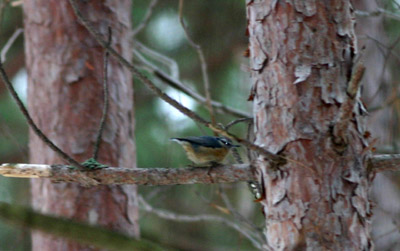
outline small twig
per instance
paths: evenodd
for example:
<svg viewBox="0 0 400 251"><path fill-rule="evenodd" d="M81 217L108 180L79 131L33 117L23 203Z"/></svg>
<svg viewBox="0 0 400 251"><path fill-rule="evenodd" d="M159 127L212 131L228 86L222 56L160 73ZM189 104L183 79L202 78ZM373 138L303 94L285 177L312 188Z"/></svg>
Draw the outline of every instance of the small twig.
<svg viewBox="0 0 400 251"><path fill-rule="evenodd" d="M12 35L4 46L1 52L1 56L0 58L2 63L4 63L6 60L6 55L8 51L14 43L15 41L18 37L23 31L23 29L22 28L18 28L18 29L14 31L13 35Z"/></svg>
<svg viewBox="0 0 400 251"><path fill-rule="evenodd" d="M207 65L203 51L200 45L194 42L190 36L188 32L185 24L183 18L183 4L184 0L180 0L179 3L179 20L182 27L185 33L187 39L189 43L197 52L201 64L201 68L206 98L206 103L210 114L212 126L216 124L216 122L211 101L210 86L207 68Z"/></svg>
<svg viewBox="0 0 400 251"><path fill-rule="evenodd" d="M22 29L18 29L8 41L6 45L3 48L0 53L1 57L0 58L0 74L2 79L10 93L23 115L27 121L29 126L40 139L54 151L63 159L72 165L84 171L84 167L67 154L60 149L37 127L14 88L13 85L9 79L8 76L3 67L3 64L7 53L18 36L22 31Z"/></svg>
<svg viewBox="0 0 400 251"><path fill-rule="evenodd" d="M221 124L220 125L224 130L228 131L230 127L240 122L251 120L250 121L253 119L249 118L242 118L233 121L229 123L225 126ZM245 163L243 162L241 157L236 147L231 149L232 153L232 154L236 162L236 163L241 164Z"/></svg>
<svg viewBox="0 0 400 251"><path fill-rule="evenodd" d="M222 186L221 184L220 186L219 193L224 203L228 209L230 213L234 216L237 221L242 223L248 226L254 233L258 233L259 236L262 240L262 232L260 228L255 225L254 224L254 223L250 221L236 210L235 209L232 204Z"/></svg>
<svg viewBox="0 0 400 251"><path fill-rule="evenodd" d="M357 63L355 67L350 80L347 87L347 92L346 90L347 95L345 100L341 106L338 114L337 121L333 129L334 143L338 145L342 145L347 143L347 130L352 117L354 106L357 100L356 97L359 87L362 78L365 70L365 66L361 63Z"/></svg>
<svg viewBox="0 0 400 251"><path fill-rule="evenodd" d="M384 81L383 80L387 66L388 66L390 56L395 54L392 53L392 52L400 41L400 35L388 48L384 48L387 50L386 56L385 54L384 64L383 64L380 76L380 83L377 89L374 94L370 95L371 96L367 102L368 103L372 103L373 101L378 95L382 89L384 85L383 86Z"/></svg>
<svg viewBox="0 0 400 251"><path fill-rule="evenodd" d="M383 154L381 155L376 155L372 157L369 161L369 163L368 168L371 173L374 174L386 171L400 171L400 154Z"/></svg>
<svg viewBox="0 0 400 251"><path fill-rule="evenodd" d="M69 0L74 12L78 19L82 24L92 35L100 45L107 49L110 53L118 59L120 63L126 67L151 90L158 96L163 100L172 106L185 115L189 117L193 120L209 128L215 132L220 134L223 136L233 139L239 143L244 145L249 148L263 155L267 158L277 163L281 163L286 161L286 158L272 153L263 148L227 132L219 127L213 125L189 109L185 107L165 93L159 88L136 68L130 63L120 54L106 43L102 37L91 24L82 14L78 8L75 0Z"/></svg>
<svg viewBox="0 0 400 251"><path fill-rule="evenodd" d="M382 52L385 50L393 56L399 63L400 59L400 54L399 54L394 50L390 49L390 46L385 44L377 39L369 35L365 35L363 36L359 36L360 39L368 39L372 41L376 44L377 48L380 49L380 50L383 55L383 57L387 57L386 53Z"/></svg>
<svg viewBox="0 0 400 251"><path fill-rule="evenodd" d="M400 99L400 95L396 94L398 93L393 93L394 95L389 96L382 104L368 108L368 112L371 113L378 111L391 106L392 105ZM396 89L392 91L395 92L397 92L397 89Z"/></svg>
<svg viewBox="0 0 400 251"><path fill-rule="evenodd" d="M248 124L246 136L246 140L250 141L250 142L254 141L254 129L253 131L254 125L254 121L252 118ZM251 163L253 159L252 155L252 151L249 149L247 149L247 157L249 162Z"/></svg>
<svg viewBox="0 0 400 251"><path fill-rule="evenodd" d="M135 51L133 52L138 58L148 69L152 73L159 79L164 83L186 94L194 99L198 102L202 104L206 104L207 99L185 85L179 80L174 77L169 75L146 60ZM252 116L246 113L226 106L221 103L215 101L211 101L213 107L219 112L223 114L230 114L237 117L250 117Z"/></svg>
<svg viewBox="0 0 400 251"><path fill-rule="evenodd" d="M361 17L374 17L382 15L385 17L396 20L396 21L400 21L400 15L397 14L379 7L374 11L370 11L372 12L357 10L355 12L356 16Z"/></svg>
<svg viewBox="0 0 400 251"><path fill-rule="evenodd" d="M258 236L259 235L254 233L244 228L243 226L239 225L228 219L214 215L186 215L178 214L165 210L161 209L157 209L153 207L142 198L144 197L139 196L139 202L141 205L141 209L147 212L152 213L161 218L181 222L197 222L202 221L223 223L225 225L237 231L246 237L256 248L261 249L262 247L263 239Z"/></svg>
<svg viewBox="0 0 400 251"><path fill-rule="evenodd" d="M11 94L11 95L17 104L20 110L24 116L33 132L47 145L54 151L63 159L69 163L70 164L80 169L80 170L84 170L85 168L79 163L59 148L36 126L29 113L23 104L15 90L6 73L3 67L2 62L0 62L0 73L1 77L7 88Z"/></svg>
<svg viewBox="0 0 400 251"><path fill-rule="evenodd" d="M146 27L153 13L154 7L157 5L158 1L159 0L152 0L152 2L150 3L144 18L140 24L134 29L132 33L132 37L134 37Z"/></svg>
<svg viewBox="0 0 400 251"><path fill-rule="evenodd" d="M104 54L103 77L103 90L104 100L102 116L94 148L93 157L94 160L97 160L98 156L98 152L100 147L102 137L102 133L104 129L105 123L107 117L108 111L108 80L108 62L109 54L108 50L105 50ZM110 26L108 29L109 34L108 35L108 46L110 46L112 41L112 31Z"/></svg>
<svg viewBox="0 0 400 251"><path fill-rule="evenodd" d="M133 52L137 55L136 53L140 52L159 63L162 64L163 67L167 67L172 78L179 79L179 67L177 62L173 59L163 54L148 47L136 40L133 46L134 47ZM148 60L144 59L144 57L139 58L146 64L150 64L152 69L157 69L157 67L149 62Z"/></svg>
<svg viewBox="0 0 400 251"><path fill-rule="evenodd" d="M256 182L254 178L253 180L248 180L247 183L248 186L250 191L256 200L260 199L262 195L262 191L260 186L258 182ZM249 142L249 129L251 126L253 120L250 118L241 118L243 119L238 119L231 122L227 124L228 125L223 128L227 130L230 129L228 128L240 122L247 121L249 125L248 129L247 138L246 138ZM232 152L232 154L238 164L243 164L243 161L237 149L233 147ZM248 156L248 160L250 161L251 160L249 156L250 151L251 150L247 148Z"/></svg>
<svg viewBox="0 0 400 251"><path fill-rule="evenodd" d="M244 122L248 122L254 120L251 118L240 118L238 119L237 119L233 121L232 121L225 126L225 130L229 130L229 128L239 123Z"/></svg>

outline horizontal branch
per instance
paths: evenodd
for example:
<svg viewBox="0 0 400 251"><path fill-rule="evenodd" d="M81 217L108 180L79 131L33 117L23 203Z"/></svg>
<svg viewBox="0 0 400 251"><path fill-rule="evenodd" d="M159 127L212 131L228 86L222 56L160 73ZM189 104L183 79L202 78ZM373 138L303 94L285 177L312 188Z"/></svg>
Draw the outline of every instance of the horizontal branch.
<svg viewBox="0 0 400 251"><path fill-rule="evenodd" d="M387 171L400 171L400 154L382 154L380 155L376 155L371 158L370 162L371 168L371 172L375 174L380 172Z"/></svg>
<svg viewBox="0 0 400 251"><path fill-rule="evenodd" d="M400 15L397 14L388 10L381 8L377 8L376 10L372 11L368 11L356 10L355 12L356 16L361 17L372 17L383 16L387 18L394 19L392 20L400 21Z"/></svg>
<svg viewBox="0 0 400 251"><path fill-rule="evenodd" d="M104 185L117 184L157 185L195 184L200 183L204 184L215 183L230 183L234 182L254 180L255 178L248 164L242 164L240 165L231 165L214 167L209 170L209 168L194 167L188 168L133 168L111 167L84 172L86 176ZM7 177L30 178L49 178L57 182L80 182L82 175L80 171L72 169L65 165L19 164L2 164L0 167L0 174Z"/></svg>
<svg viewBox="0 0 400 251"><path fill-rule="evenodd" d="M202 167L178 168L133 168L111 167L89 171L81 172L64 165L26 164L6 164L0 165L0 174L6 177L29 178L49 178L57 182L82 182L82 175L97 182L104 185L117 184L158 185L197 184L224 183L231 183L257 180L250 164L227 165L214 167L210 169ZM385 171L400 171L400 154L383 154L373 156L369 163L369 169L373 174Z"/></svg>

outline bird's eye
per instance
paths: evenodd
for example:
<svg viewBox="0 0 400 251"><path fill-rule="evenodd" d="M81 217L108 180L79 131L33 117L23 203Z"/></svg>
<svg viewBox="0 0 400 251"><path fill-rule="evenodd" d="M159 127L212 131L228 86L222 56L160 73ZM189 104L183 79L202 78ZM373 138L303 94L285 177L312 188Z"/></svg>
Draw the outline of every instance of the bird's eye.
<svg viewBox="0 0 400 251"><path fill-rule="evenodd" d="M229 142L225 139L221 138L223 139L220 139L221 142L226 145L229 145Z"/></svg>

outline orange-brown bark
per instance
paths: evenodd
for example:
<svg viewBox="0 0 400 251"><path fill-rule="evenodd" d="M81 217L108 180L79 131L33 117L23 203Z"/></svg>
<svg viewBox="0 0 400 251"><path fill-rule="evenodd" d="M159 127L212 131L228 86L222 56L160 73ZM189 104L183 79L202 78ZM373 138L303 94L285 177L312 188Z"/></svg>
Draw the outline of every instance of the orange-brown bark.
<svg viewBox="0 0 400 251"><path fill-rule="evenodd" d="M356 103L345 133L347 139L340 145L335 144L333 130L343 105L349 97L346 92L347 86L351 77L354 57L357 53L352 8L349 0L317 1L288 1L262 0L260 1L248 1L247 7L249 23L250 51L253 84L256 143L274 153L284 154L287 160L286 164L271 168L269 162L260 156L257 161L261 180L265 190L265 199L261 201L266 218L266 236L269 247L273 250L307 249L312 250L369 250L372 246L369 230L369 218L371 211L368 195L369 183L366 168L366 161L369 154L367 142L364 138L364 124L359 113L359 103Z"/></svg>
<svg viewBox="0 0 400 251"><path fill-rule="evenodd" d="M53 142L80 162L91 157L97 129L101 118L103 102L102 88L103 64L103 49L78 22L67 1L58 1L30 0L24 2L26 59L29 77L28 99L29 109L36 123ZM85 188L75 184L54 184L47 180L32 180L32 205L44 212L99 224L136 236L140 233L137 224L138 210L134 203L136 192L136 186L101 186L90 188ZM99 155L99 162L114 166L135 167L135 147L133 141L133 93L130 73L112 58L109 63L109 89L110 107ZM112 27L113 33L112 46L127 58L131 56L131 47L129 43L130 17L130 1L85 1L79 6L103 36L107 35L108 26ZM38 233L33 233L33 250L74 250L85 248L77 244L68 242ZM30 137L30 153L31 163L64 163L31 132Z"/></svg>

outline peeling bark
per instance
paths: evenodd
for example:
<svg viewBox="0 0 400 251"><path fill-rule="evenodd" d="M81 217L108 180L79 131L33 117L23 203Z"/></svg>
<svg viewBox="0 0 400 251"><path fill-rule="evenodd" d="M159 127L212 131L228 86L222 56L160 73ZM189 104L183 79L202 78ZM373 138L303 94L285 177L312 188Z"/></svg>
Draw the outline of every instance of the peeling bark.
<svg viewBox="0 0 400 251"><path fill-rule="evenodd" d="M367 250L372 248L369 227L371 208L368 198L369 181L367 175L367 160L370 154L367 142L363 137L365 127L357 102L348 124L344 146L334 143L332 132L343 104L347 98L346 90L352 74L354 56L357 54L353 12L349 0L318 1L310 0L305 1L293 0L280 1L274 0L261 0L248 2L247 7L249 26L250 53L254 94L254 106L256 143L271 152L284 155L288 161L285 165L272 168L267 161L260 156L257 160L259 176L265 190L265 199L261 201L266 219L266 229L265 233L269 247L273 250L307 249L312 250Z"/></svg>
<svg viewBox="0 0 400 251"><path fill-rule="evenodd" d="M58 1L30 0L24 2L26 61L28 69L29 84L28 91L28 106L34 120L43 131L57 145L80 162L91 157L93 145L101 116L103 102L102 98L103 50L78 22L67 1ZM136 193L136 186L102 186L87 188L74 184L54 184L47 180L32 180L32 205L42 212L54 214L102 225L124 232L132 236L138 236L139 232L137 223L138 209L134 204ZM109 64L109 87L110 107L107 121L103 135L103 141L99 155L99 162L112 166L135 167L135 147L133 141L133 112L132 108L133 94L130 73L112 58ZM83 2L80 6L82 10L100 32L106 37L108 25L113 28L112 46L127 58L131 56L131 47L128 41L130 27L130 0L121 1L97 1ZM32 241L34 250L67 250L88 249L86 247L35 232ZM64 163L31 132L30 137L30 163Z"/></svg>

